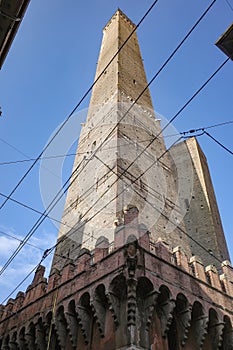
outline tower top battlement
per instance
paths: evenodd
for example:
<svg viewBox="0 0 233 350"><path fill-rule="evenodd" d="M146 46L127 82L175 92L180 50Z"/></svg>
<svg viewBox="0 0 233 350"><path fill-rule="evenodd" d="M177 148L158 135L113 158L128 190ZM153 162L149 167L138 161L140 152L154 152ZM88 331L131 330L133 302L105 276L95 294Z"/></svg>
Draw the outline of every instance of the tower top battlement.
<svg viewBox="0 0 233 350"><path fill-rule="evenodd" d="M95 82L92 92L89 109L88 120L92 119L92 115L96 108L104 104L109 103L124 102L128 103L137 100L137 104L149 109L153 111L153 106L150 94L149 89L146 89L148 83L145 72L136 32L136 26L119 8L103 29L103 37L99 56L95 78ZM141 94L144 89L146 90Z"/></svg>
<svg viewBox="0 0 233 350"><path fill-rule="evenodd" d="M117 19L119 20L119 16L120 17L124 20L134 29L136 26L122 11L120 8L118 8L114 15L111 18L107 23L103 29L103 31L107 30L110 25L113 21Z"/></svg>
<svg viewBox="0 0 233 350"><path fill-rule="evenodd" d="M19 349L59 350L90 349L94 350L159 349L163 350L194 349L233 349L233 315L232 311L233 293L233 269L228 259L228 252L206 159L194 137L166 149L159 120L155 120L153 109L134 24L118 9L105 27L87 120L82 128L60 228L50 275L47 281L44 275L44 266L38 266L32 282L25 292L18 292L15 299L10 298L6 305L0 305L0 350Z"/></svg>

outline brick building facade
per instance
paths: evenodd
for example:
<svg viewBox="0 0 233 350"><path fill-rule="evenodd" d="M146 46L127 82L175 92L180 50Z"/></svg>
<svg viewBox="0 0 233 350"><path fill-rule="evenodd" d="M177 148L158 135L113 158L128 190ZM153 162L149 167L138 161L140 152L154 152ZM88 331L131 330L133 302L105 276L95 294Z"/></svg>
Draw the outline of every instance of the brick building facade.
<svg viewBox="0 0 233 350"><path fill-rule="evenodd" d="M44 266L39 266L32 282L25 293L20 291L14 299L10 299L0 310L0 350L80 350L115 350L138 349L167 350L218 350L233 350L233 273L206 160L196 140L191 139L173 146L168 152L162 136L160 122L154 113L149 90L144 90L147 83L134 25L119 9L105 27L96 76L103 72L93 89L86 123L82 129L58 239L56 251L48 281L44 276ZM114 60L104 69L116 52Z"/></svg>

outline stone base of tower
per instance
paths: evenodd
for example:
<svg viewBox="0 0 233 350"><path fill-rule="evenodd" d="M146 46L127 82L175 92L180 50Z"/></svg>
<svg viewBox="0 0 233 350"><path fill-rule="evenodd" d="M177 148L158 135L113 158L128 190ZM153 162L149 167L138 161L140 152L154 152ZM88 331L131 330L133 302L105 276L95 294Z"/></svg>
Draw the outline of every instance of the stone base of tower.
<svg viewBox="0 0 233 350"><path fill-rule="evenodd" d="M1 305L0 314L0 349L41 350L73 350L77 349L110 350L181 350L214 349L233 350L233 269L227 261L222 264L223 273L219 275L213 265L205 268L200 260L194 256L189 261L179 247L171 251L164 241L151 242L148 231L138 239L137 227L132 235L132 225L125 217L126 226L121 231L125 236L129 232L127 243L115 249L111 246L107 246L107 241L102 238L93 252L83 249L75 263L69 260L61 271L54 270L47 281L44 277L44 270L42 266L37 270L32 283L27 289L26 293L19 292L16 299L10 299L5 306ZM132 217L132 213L126 212L124 216Z"/></svg>

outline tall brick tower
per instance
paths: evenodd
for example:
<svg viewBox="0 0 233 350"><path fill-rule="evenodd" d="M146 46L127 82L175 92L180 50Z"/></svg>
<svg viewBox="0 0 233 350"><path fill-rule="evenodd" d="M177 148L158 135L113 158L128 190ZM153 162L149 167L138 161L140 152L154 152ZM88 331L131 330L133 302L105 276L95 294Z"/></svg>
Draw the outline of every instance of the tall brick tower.
<svg viewBox="0 0 233 350"><path fill-rule="evenodd" d="M150 231L152 241L162 239L172 246L181 245L188 256L199 255L206 264L213 263L219 265L218 261L229 259L226 244L207 166L200 148L194 139L175 146L167 153L161 131L160 122L155 116L149 90L142 92L148 84L135 31L123 48L118 50L136 27L121 11L117 11L103 30L103 39L99 57L95 79L97 79L114 55L119 52L94 86L91 99L86 123L82 129L73 170L73 175L67 197L59 235L58 255L55 255L53 266L60 268L64 262L56 258L59 254L75 258L81 248L94 249L97 240L102 237L118 245L114 232L122 230L122 214L126 208L135 207L139 210L139 222ZM122 241L127 241L126 235Z"/></svg>
<svg viewBox="0 0 233 350"><path fill-rule="evenodd" d="M137 207L139 214L139 220L150 230L154 239L161 237L179 244L185 239L172 224L171 216L178 221L184 230L180 217L180 209L177 200L177 191L174 177L171 170L171 161L166 152L166 148L161 133L160 122L155 117L149 90L147 89L138 100L138 96L147 85L147 81L139 48L136 32L133 34L95 85L92 94L86 123L82 129L73 170L72 184L68 192L65 208L62 220L64 224L69 223L69 227L61 225L58 239L62 241L58 248L57 253L74 258L82 247L93 249L97 240L104 236L109 242L113 242L115 238L115 231L122 229L122 215L125 208L132 207ZM95 79L99 76L114 55L136 27L119 9L105 27ZM60 268L62 262L58 262L55 254L54 266ZM157 161L162 155L162 161ZM127 236L121 243L126 242ZM189 246L187 241L187 251Z"/></svg>
<svg viewBox="0 0 233 350"><path fill-rule="evenodd" d="M0 310L0 350L43 350L201 350L233 350L233 270L230 264L228 252L206 160L196 140L191 139L173 146L168 152L162 136L160 122L155 116L148 88L141 94L147 85L147 81L135 31L128 39L135 26L119 9L105 27L97 69L96 78L104 71L93 88L86 124L82 128L76 157L51 271L48 281L44 278L44 267L39 265L32 282L25 293L20 291L15 299L10 299ZM104 69L115 53L116 57L109 66Z"/></svg>

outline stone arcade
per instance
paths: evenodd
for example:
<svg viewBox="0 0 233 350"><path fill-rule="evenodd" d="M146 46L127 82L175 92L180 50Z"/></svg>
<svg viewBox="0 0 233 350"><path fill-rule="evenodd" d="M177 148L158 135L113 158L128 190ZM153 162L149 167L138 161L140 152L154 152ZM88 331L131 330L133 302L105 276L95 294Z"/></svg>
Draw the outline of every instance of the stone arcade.
<svg viewBox="0 0 233 350"><path fill-rule="evenodd" d="M137 350L141 349L164 350L233 350L233 273L206 160L196 140L191 139L173 146L168 153L161 132L160 123L153 110L150 94L148 89L140 96L147 83L137 39L135 31L127 42L121 46L136 27L119 9L105 27L96 76L100 74L115 53L119 51L112 63L107 68L93 88L86 124L83 126L74 165L74 173L68 193L49 279L44 278L44 267L40 266L26 292L20 292L0 308L0 350Z"/></svg>

